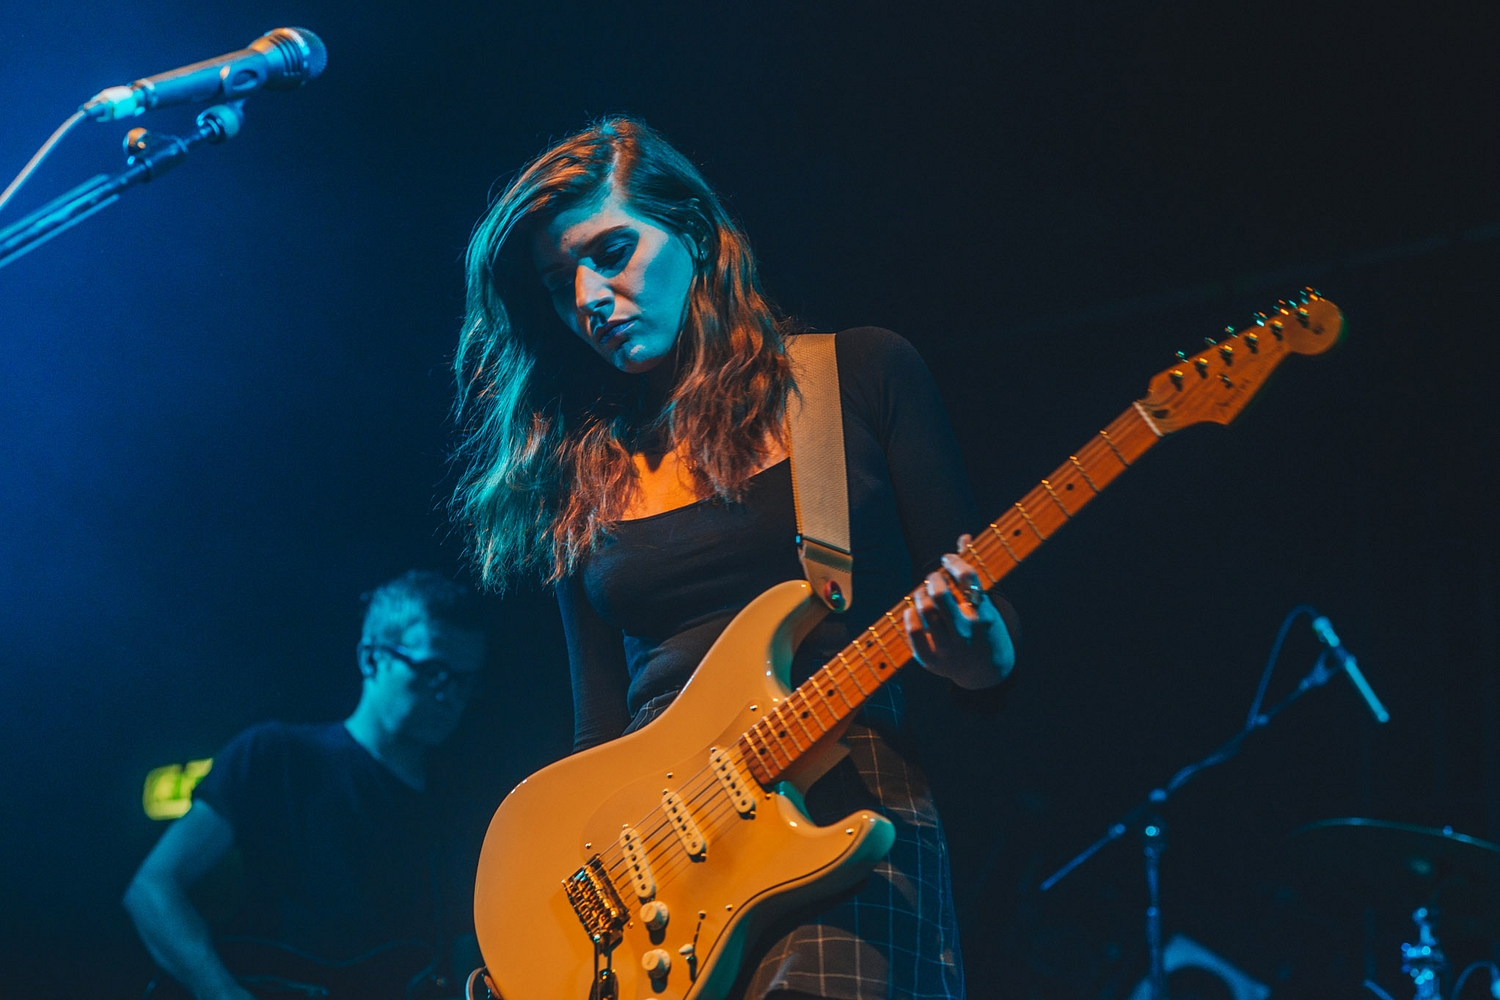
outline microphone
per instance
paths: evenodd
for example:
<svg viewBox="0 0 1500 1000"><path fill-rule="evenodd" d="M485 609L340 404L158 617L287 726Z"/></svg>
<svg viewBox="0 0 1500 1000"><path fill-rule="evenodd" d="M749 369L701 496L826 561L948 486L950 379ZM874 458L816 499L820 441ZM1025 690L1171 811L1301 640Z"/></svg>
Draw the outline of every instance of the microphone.
<svg viewBox="0 0 1500 1000"><path fill-rule="evenodd" d="M1343 646L1326 616L1319 615L1312 621L1312 627L1319 640L1347 674L1363 698L1377 723L1386 723L1389 719L1389 715L1359 669L1354 655Z"/></svg>
<svg viewBox="0 0 1500 1000"><path fill-rule="evenodd" d="M303 27L279 27L259 37L242 50L135 81L127 86L108 87L80 107L83 115L97 121L110 121L139 115L145 111L181 103L210 100L225 102L242 99L251 92L263 88L277 90L294 89L323 73L327 62L326 46L317 35Z"/></svg>

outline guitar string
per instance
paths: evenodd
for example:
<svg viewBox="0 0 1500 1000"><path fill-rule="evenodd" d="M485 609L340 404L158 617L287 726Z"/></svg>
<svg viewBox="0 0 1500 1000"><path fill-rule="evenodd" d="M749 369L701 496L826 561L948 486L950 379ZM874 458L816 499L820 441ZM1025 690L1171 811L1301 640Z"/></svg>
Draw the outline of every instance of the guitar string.
<svg viewBox="0 0 1500 1000"><path fill-rule="evenodd" d="M647 862L652 867L653 881L664 885L685 867L691 867L694 857L684 852L681 856L670 850L670 845L681 843L670 817L665 817L663 821L642 839L643 849ZM699 815L693 818L695 822L710 828L711 836L707 840L717 835L719 821L728 812L718 807L721 803L729 805L733 814L738 815L738 809L733 806L733 801L715 774L712 781L706 781L693 791L693 784L713 765L710 764L685 781L679 794L686 794L685 804L698 807ZM798 686L782 704L782 708L792 707L792 696L802 692L804 702L824 736L841 721L831 700L824 696L828 703L830 715L834 719L833 726L825 726L815 707L817 703L802 691L803 684ZM629 860L625 855L623 847L617 842L600 854L611 858L618 854L618 859L607 862L607 869L613 877L619 877L621 865L629 866ZM705 809L701 801L705 792L713 796L722 793L722 801L711 797ZM815 744L820 737L813 737L806 724L798 722ZM873 665L869 665L877 680L877 690L882 682ZM845 666L853 680L853 667ZM807 751L798 748L798 756ZM792 732L789 725L783 732ZM741 766L744 754L739 754ZM836 686L838 680L830 676ZM658 868L663 873L657 878ZM834 660L824 666L831 666ZM861 656L865 660L868 665L868 658ZM792 741L796 748L795 736Z"/></svg>
<svg viewBox="0 0 1500 1000"><path fill-rule="evenodd" d="M656 873L656 887L659 891L674 882L685 872L691 870L695 863L692 856L684 854L666 861ZM715 840L727 833L733 824L720 824L727 817L732 817L737 820L741 818L731 805L728 809L718 811L709 815L703 825L708 826Z"/></svg>
<svg viewBox="0 0 1500 1000"><path fill-rule="evenodd" d="M744 820L726 794L721 804L728 808L715 808L705 813L701 818L701 826L707 829L706 839L717 839L733 827L733 823ZM654 869L655 879L658 889L672 882L685 871L690 870L696 862L693 856L684 853L667 858L659 869ZM732 822L725 823L726 818Z"/></svg>
<svg viewBox="0 0 1500 1000"><path fill-rule="evenodd" d="M653 819L653 813L661 812L662 820L646 834L641 836L642 845L647 854L647 860L650 861L650 851L653 845L658 846L666 840L665 831L675 836L671 819L667 817L662 806L657 804L633 826L638 828L644 826ZM618 860L606 862L608 870L616 869L622 864L629 864L617 835L610 847L600 852L601 861L610 853L618 853ZM706 765L683 782L682 789L688 789L710 769ZM706 790L711 791L717 779L712 783L706 783L691 795L691 801L695 801Z"/></svg>
<svg viewBox="0 0 1500 1000"><path fill-rule="evenodd" d="M665 815L663 807L655 806L651 812L662 812L662 821L641 838L649 862L653 851L660 851L663 844L668 844L678 839L671 819ZM678 794L685 795L684 802L690 806L697 804L704 794L723 790L721 782L713 775L711 781L702 781L697 788L692 787L712 768L711 764L702 768L684 782ZM628 865L623 848L616 840L610 847L600 852L601 860L618 855L616 859L606 861L607 869L613 873L623 864ZM650 812L636 824L643 827L652 817ZM729 799L726 791L725 800Z"/></svg>
<svg viewBox="0 0 1500 1000"><path fill-rule="evenodd" d="M825 735L843 721L830 696L822 691L823 683L812 684L826 704L833 721L833 726L825 726L816 708L817 701L809 696L802 685L790 692L777 713L789 708L795 711L790 721L783 716L777 719L783 725L780 734L773 735L763 724L769 721L770 715L753 725L733 745L749 740L753 747L752 735L758 735L775 768L785 774L776 758L777 751L788 760L788 770L806 751L797 746L796 735L791 735L791 742L796 754L788 754L785 748L786 735L794 733L793 724L802 728L815 745L821 736L815 738L803 719L810 715ZM966 548L983 564L985 554L979 547L992 548L997 540L1012 560L1012 567L1018 565L1055 532L1056 528L1044 535L1037 528L1023 505L1037 489L1047 489L1049 484L1045 481L1022 498L1022 502L987 526L994 539L983 533ZM889 637L894 641L900 634L891 613L887 613L885 621L878 620L866 630L873 641L862 644L857 639L849 645L870 670L875 680L875 689L867 693L860 683L855 669L845 658L843 652L827 663L808 680L815 681L819 674L826 673L832 689L846 704L852 716L858 709L849 699L834 669L835 661L844 667L846 677L860 694L856 701L861 704L890 678L881 676L880 669L870 661L867 650L878 645L885 659L892 661L890 675L894 675L910 658L903 658L899 664L889 654L882 632L888 620L895 635ZM1106 486L1133 463L1126 460L1106 429L1088 440L1070 460L1071 466L1060 466L1050 478L1061 482L1080 474L1090 489L1090 493L1078 495L1081 501L1073 511L1069 511L1049 488L1048 493L1057 504L1064 516L1069 519L1103 489L1094 482L1085 463L1094 468L1095 474L1103 478L1098 459L1104 458L1104 445L1123 466L1105 482ZM703 783L695 790L689 791L710 768L711 764L701 769L684 783L679 794L688 793L684 804L699 806L703 815L694 819L718 835L720 820L728 813L718 808L714 796L723 791L722 801L733 808L733 801L718 780ZM655 855L658 864L663 864L663 846L680 840L670 818L659 805L654 811L662 811L663 819L642 841L648 861ZM675 854L665 861L660 885L672 881L681 871L692 866L692 856L685 854L685 846L679 862ZM617 869L625 861L623 849L616 840L600 855L619 856L607 869ZM1002 529L1001 521L1009 521L1003 527L1017 538L1025 538L1024 553L1013 552ZM984 564L975 569L989 579L985 589L995 586L1004 574L994 574ZM1123 446L1126 433L1140 429L1133 426L1113 428L1118 419L1110 424ZM1032 542L1018 523L1021 518L1031 526L1036 538ZM800 694L805 708L798 713L791 701ZM705 810L699 801L706 792L711 796ZM999 559L999 551L990 551L990 558ZM651 819L649 814L637 824L642 826ZM1032 506L1040 506L1040 498L1036 498ZM766 752L756 751L757 756L764 758ZM1147 445L1147 449L1156 443L1153 438ZM1131 410L1126 410L1122 417L1131 415ZM904 610L899 604L895 610Z"/></svg>
<svg viewBox="0 0 1500 1000"><path fill-rule="evenodd" d="M735 823L743 820L729 795L716 780L699 788L688 801L698 803L704 791L723 796L709 800L707 809L701 809L695 819L704 833L706 842L711 843L727 833ZM658 891L673 883L697 863L692 855L672 851L665 855L660 851L662 843L660 839L656 845L655 857L651 859L654 888ZM679 841L674 837L664 840L668 844ZM819 829L838 828L836 823ZM704 768L694 778L702 776ZM684 790L691 786L684 784Z"/></svg>
<svg viewBox="0 0 1500 1000"><path fill-rule="evenodd" d="M721 798L711 799L706 810L695 818L705 832L705 840L711 842L733 826L734 822L741 818L726 791ZM658 890L668 886L697 863L691 855L671 851L664 855L660 853L661 841L655 845L659 851L652 860L653 881ZM805 694L800 685L792 694L803 693L804 701L819 727L825 729L824 736L833 727L825 727L815 708L817 702ZM881 678L878 670L861 648L860 658L876 677L876 690L889 678ZM882 637L876 630L884 623L878 622L869 629L873 640L880 645L882 652L886 652ZM832 700L824 696L836 725L842 721L833 707ZM708 790L717 794L724 791L717 781L708 786ZM843 665L851 680L855 680L854 668L845 661ZM835 659L824 665L829 668L829 679L839 684L831 669ZM790 695L783 703L783 707L792 707ZM860 687L861 697L868 697L867 693ZM792 729L789 725L782 731L790 733ZM675 836L665 841L669 844L676 840ZM798 749L799 756L806 751ZM699 796L695 795L692 801L696 802ZM838 823L829 825L837 829ZM796 747L796 738L791 740ZM780 744L780 740L771 736Z"/></svg>
<svg viewBox="0 0 1500 1000"><path fill-rule="evenodd" d="M685 781L679 794L686 794L685 803L689 806L698 806L701 816L693 819L701 825L713 825L724 813L714 811L718 803L712 796L722 794L722 802L728 804L737 816L738 810L715 774L712 781L705 781L695 790L689 791L694 783L712 768L710 764ZM682 844L670 817L665 817L663 821L642 839L644 852L654 874L659 864L671 865L677 856L669 850L671 844ZM620 854L618 860L607 862L607 869L613 877L622 865L630 864L618 842L601 854L601 860L606 855ZM701 801L705 793L711 795L706 809ZM682 858L691 863L692 856L686 854L684 845ZM736 763L743 771L742 764Z"/></svg>
<svg viewBox="0 0 1500 1000"><path fill-rule="evenodd" d="M713 767L711 763L684 782L679 792L687 806L702 806L701 800L705 792L711 796L722 793L724 802L734 805L718 776L711 774L712 780L705 780L695 790L692 785ZM662 807L658 806L652 811L663 811L663 820L642 839L648 862L652 861L651 853L656 852L659 859L662 847L679 841L672 819L666 816ZM617 842L600 855L619 853L619 859L608 863L608 870L616 870L623 864L629 864L622 847ZM738 770L744 771L742 760L734 763ZM641 826L651 819L649 815L642 820ZM727 750L736 747L739 741L735 741ZM712 797L708 804L711 809L714 803ZM806 751L798 750L799 755ZM752 783L759 784L751 778Z"/></svg>
<svg viewBox="0 0 1500 1000"><path fill-rule="evenodd" d="M656 880L658 889L668 886L684 873L691 870L695 863L691 857L684 855L664 866ZM732 827L733 823L742 819L736 811L731 809L712 814L705 819L704 825L709 827L716 838ZM836 830L843 823L847 823L850 819L846 817L842 820L833 824L823 825L808 822L812 828L820 830ZM729 824L722 823L727 817Z"/></svg>
<svg viewBox="0 0 1500 1000"><path fill-rule="evenodd" d="M871 661L868 650L878 646L885 659L894 661L886 645L886 639L896 640L896 635L888 637L882 634L889 623L891 631L899 634L888 611L886 620L878 620L861 634L868 633L872 642L861 643L858 638L848 646L869 669L875 683L874 690L866 691L860 682L856 670L843 653L830 660L804 684L793 690L778 709L778 714L792 708L792 716L788 720L784 715L776 720L781 724L781 734L772 734L763 725L770 720L769 716L753 725L741 736L742 741L756 733L769 752L774 766L780 770L777 754L788 759L788 767L806 751L797 746L793 726L803 728L814 744L822 736L814 737L804 718L811 717L816 723L816 728L823 729L825 734L843 721L831 697L822 690L824 684L816 682L819 674L825 674L832 688L846 704L852 715L857 709L846 694L846 683L839 679L834 668L835 662L843 667L846 681L853 684L859 694L855 702L862 703L890 678L881 676L881 668ZM1097 435L1081 446L1078 454L1082 457L1077 465L1061 467L1052 477L1062 483L1066 477L1081 473L1088 481L1087 471L1081 463L1097 466L1096 458L1102 458L1101 436ZM641 839L649 860L653 852L660 861L662 846L677 838L671 819L663 812L661 821ZM687 793L686 802L690 805L702 805L699 801L704 793L720 788L717 778L694 789L693 786L712 765L701 769L686 782L679 794ZM1026 519L1026 511L1019 506L1012 511L1008 511L988 526L996 539L1009 550L1001 530L1001 521L1017 521L1017 514ZM615 871L626 862L623 849L616 840L603 854L612 859L609 865L610 870ZM803 689L809 682L818 692L818 696L824 702L833 721L832 727L825 725L817 708L818 699L811 696ZM1025 554L1009 553L1016 565L1048 537L1036 530L1036 541L1029 546ZM970 543L968 549L975 551L980 562L984 560L983 544L992 540L982 534L979 540ZM789 734L797 755L789 754L784 746L787 736L782 734ZM652 818L649 813L638 822L636 826L644 826ZM990 587L999 580L993 573L985 571L985 575L991 578ZM794 704L793 699L801 696L802 708ZM904 664L892 663L892 674ZM1008 524L1004 526L1015 533L1019 527ZM1092 493L1098 493L1097 489L1090 480L1089 485ZM1081 497L1086 502L1093 497L1085 494ZM998 553L990 552L991 558L998 558ZM1015 537L1022 538L1028 537L1022 533ZM896 610L904 610L899 604ZM756 753L763 758L765 753ZM652 811L661 811L661 806Z"/></svg>
<svg viewBox="0 0 1500 1000"><path fill-rule="evenodd" d="M667 885L696 862L686 853L670 817L666 816L661 806L652 811L662 811L663 820L642 839L643 852L652 869L653 880L658 887ZM706 840L715 839L724 828L720 822L731 813L738 815L731 799L718 780L698 782L713 765L709 764L689 778L678 791L688 805L698 807L699 814L693 821L709 828ZM850 645L873 676L875 688L867 693L860 685L854 667L842 656L829 660L823 668L834 689L847 704L849 699L843 693L844 684L839 681L832 668L836 662L843 666L848 680L855 685L863 702L890 678L881 676L880 669L870 659L866 649L878 645L883 653L888 653L881 631L888 622L878 621L868 629L871 641L861 645L857 640ZM820 691L833 720L833 726L826 726L816 708L817 700L807 695L800 684L778 708L778 713L791 707L796 713L790 723L783 717L776 721L783 723L782 734L793 734L792 722L800 726L814 743L821 737L815 737L800 717L810 715L825 735L842 721L830 697ZM620 866L630 864L617 840L602 854L615 859L608 864L607 871L618 878ZM769 749L772 743L791 761L796 760L785 751L783 735L764 734L763 739ZM792 699L799 695L807 708L799 712ZM797 746L797 738L793 735L791 741L799 757L806 751ZM711 796L705 810L702 798L706 792ZM675 842L684 853L680 854L670 849ZM637 826L650 820L649 814ZM769 721L769 716L756 725ZM855 709L849 704L851 716ZM895 625L890 625L891 631L896 631ZM816 680L816 673L808 682ZM721 793L721 798L713 798Z"/></svg>
<svg viewBox="0 0 1500 1000"><path fill-rule="evenodd" d="M676 832L675 825L662 806L655 806L651 812L662 812L662 821L641 839L648 863L653 862L653 852L660 858L663 846L681 842ZM729 798L717 776L711 776L712 780L702 781L695 790L692 786L712 768L710 763L686 780L678 791L687 807L699 805L703 795L723 792L726 802ZM617 839L611 846L600 852L601 859L618 854L618 859L606 862L607 870L613 872L630 863ZM653 819L649 813L636 825L641 826Z"/></svg>
<svg viewBox="0 0 1500 1000"><path fill-rule="evenodd" d="M672 821L663 811L663 820L648 833L642 837L643 846L647 852L647 860L650 861L650 853L654 847L658 851L663 843L670 843L676 836ZM616 839L612 845L599 853L601 860L605 862L607 871L613 875L617 874L622 865L628 866L629 862L622 847ZM706 782L689 794L685 800L689 805L696 804L705 791L712 792L716 789L722 790L722 784L715 775L714 780L710 782ZM825 726L815 709L809 708L818 727L824 730L824 736L842 721L833 707L831 700L825 696L825 700L829 702L830 712L834 719L833 726ZM801 692L804 702L811 706L817 704L802 691L802 687L816 678L816 673L809 681L790 692L776 711L791 706L792 698ZM686 780L678 794L682 794L688 789L712 767L711 762ZM783 738L777 737L771 737L776 743L782 755L788 757L789 762L793 762L797 759L785 751ZM640 827L651 821L652 817L649 813L637 822L636 826ZM808 737L812 739L814 744L820 737L813 737L806 724L798 722L805 731ZM794 736L791 743L797 751L798 758L806 751L797 746L797 742ZM852 667L845 663L844 665L852 680L854 680ZM876 673L876 690L882 682L872 665L872 673ZM830 675L831 679L836 689L841 687L838 681ZM783 728L783 732L790 733L791 729L789 724ZM653 812L662 811L662 806L654 807ZM848 703L848 698L840 691L841 697ZM830 667L836 661L832 660L824 668ZM740 741L736 740L732 746L737 746ZM748 729L746 734L741 736L742 740L748 735ZM861 696L866 697L861 687ZM849 715L853 714L852 707Z"/></svg>
<svg viewBox="0 0 1500 1000"><path fill-rule="evenodd" d="M844 686L832 669L835 663L842 665L848 680L854 684L863 702L890 678L881 676L881 668L871 661L866 650L878 645L886 660L896 660L889 653L882 632L888 624L891 631L898 634L888 637L894 641L900 634L889 614L886 621L878 621L866 630L872 640L862 645L857 640L849 645L869 669L875 681L875 688L867 693L859 683L855 669L842 654L826 663L819 673L825 673L833 688L850 709L849 716L856 710L844 693ZM793 733L793 723L802 728L814 745L821 736L815 737L802 718L810 716L825 735L843 721L830 696L818 690L834 723L826 726L817 710L817 700L809 696L804 689L818 677L816 673L809 680L792 691L777 710L778 714L789 707L795 712L790 723L783 716L777 720L783 724L780 734L765 734L763 740L769 749L772 744L792 763L796 759L785 751L783 735ZM663 854L663 846L681 842L669 817L664 817L663 821L643 838L643 848L655 876L657 867L662 867L662 874L656 881L665 885L683 866L675 853ZM715 794L725 791L715 775L715 780L704 784L687 795L686 804L701 806L700 799L705 792ZM695 821L714 828L724 812L713 810L716 803L712 798L704 816L696 817ZM620 856L608 866L613 872L628 862L621 847L617 843L603 853ZM705 767L683 784L683 790L687 791L709 768ZM796 736L792 734L791 742L799 757L807 751L797 746ZM801 696L805 709L798 711L792 699ZM771 718L769 716L751 727L751 732ZM692 857L684 853L681 857L691 867ZM724 792L723 802L733 806L731 798ZM889 671L892 676L904 662ZM820 690L823 684L812 684ZM749 730L741 739L751 734Z"/></svg>
<svg viewBox="0 0 1500 1000"><path fill-rule="evenodd" d="M671 819L663 814L663 820L641 839L648 850L653 846L658 847L664 842L670 842L667 833L671 833L675 839L675 833ZM623 864L629 864L617 839L611 846L600 852L601 860L606 860L607 870L616 871ZM717 789L722 789L722 784L715 775L712 782L705 782L696 789L688 794L685 800L689 805L695 804L705 791L711 792ZM688 778L683 784L678 794L682 794L688 789L712 767L710 763ZM640 827L651 821L652 817L649 813L637 822L636 826ZM787 754L783 746L781 753L791 761L796 759ZM663 807L657 806L651 812L661 811ZM805 751L798 748L797 753L799 757ZM737 746L740 741L736 740L730 747ZM785 701L790 702L791 692ZM781 745L781 740L777 738L777 743ZM796 742L793 738L793 746L796 747ZM823 726L820 720L819 727Z"/></svg>
<svg viewBox="0 0 1500 1000"><path fill-rule="evenodd" d="M803 691L803 687L816 678L815 675L788 695L776 711L780 712L791 707L795 714L790 722L783 718L777 720L783 724L781 732L786 734L793 734L793 724L801 727L812 742L808 749L840 723L844 720L839 717L831 699L824 695L824 700L828 703L829 713L834 720L831 726L825 725L816 709L817 702ZM674 823L663 813L663 820L641 839L648 863L660 860L663 847L681 839L677 837ZM688 793L685 801L689 806L700 805L699 801L705 792L712 793L723 791L721 783L715 775L714 780L703 784L695 790L689 792L696 780L712 767L711 763L691 777L683 784L681 794ZM617 842L601 853L601 859L606 859L607 870L613 875L618 874L622 866L628 867L630 863L624 852L624 848ZM774 740L782 755L788 757L789 765L807 751L797 745L797 738L791 735L791 742L797 753L797 757L788 754L784 748L783 736L773 735L766 740L767 744ZM885 682L877 669L862 652L860 658L869 667L876 680L875 691ZM821 735L815 737L807 724L801 721L801 717L810 714L818 728L824 730ZM806 711L797 711L792 699L799 694L807 707ZM853 667L843 660L843 665L850 679L858 686ZM837 690L843 686L830 672L829 678ZM881 637L874 631L882 623L878 623L869 630L878 642ZM648 813L636 826L643 825L651 819ZM863 688L859 688L862 697L869 697ZM825 668L832 666L837 659L825 664ZM725 801L730 801L726 791L724 797ZM847 704L849 698L841 695ZM850 715L854 714L851 706Z"/></svg>
<svg viewBox="0 0 1500 1000"><path fill-rule="evenodd" d="M895 661L886 644L887 637L894 642L900 635L889 611L885 619L877 621L861 633L861 637L868 633L871 641L861 644L858 639L848 645L871 672L875 687L867 692L859 682L856 671L842 652L826 663L805 682L789 693L777 710L780 733L772 734L761 728L771 717L766 717L750 727L741 741L760 728L762 741L771 752L773 765L781 769L775 758L776 751L788 759L788 767L805 753L794 734L794 726L802 728L813 744L858 710L845 692L845 683L838 678L833 669L835 662L843 667L847 680L859 691L858 703L865 701L906 663L891 663L887 676L882 676L881 668L871 661L867 649L878 646L885 660ZM653 853L659 858L662 846L677 838L673 822L663 811L662 820L641 839L649 862ZM679 794L687 793L685 803L696 806L704 793L723 789L717 778L690 791L694 783L711 767L711 763L685 781ZM613 875L629 862L617 840L600 854L607 860L607 868ZM816 682L822 673L851 711L841 718L830 696L821 690L826 685ZM832 720L832 725L826 725L817 709L818 699L811 696L803 689L810 686L817 691ZM804 719L810 717L823 733L815 737ZM789 735L796 756L786 752L785 742ZM649 813L635 825L641 827L652 819ZM787 708L792 710L791 719L781 715ZM888 637L882 634L887 628L897 634ZM804 707L800 708L793 701L799 696Z"/></svg>
<svg viewBox="0 0 1500 1000"><path fill-rule="evenodd" d="M705 840L709 845L725 836L732 828L734 823L744 820L726 795L718 807L706 811L698 817L700 828L704 830ZM696 864L695 857L684 852L671 852L671 856L659 861L652 867L654 888L658 894Z"/></svg>

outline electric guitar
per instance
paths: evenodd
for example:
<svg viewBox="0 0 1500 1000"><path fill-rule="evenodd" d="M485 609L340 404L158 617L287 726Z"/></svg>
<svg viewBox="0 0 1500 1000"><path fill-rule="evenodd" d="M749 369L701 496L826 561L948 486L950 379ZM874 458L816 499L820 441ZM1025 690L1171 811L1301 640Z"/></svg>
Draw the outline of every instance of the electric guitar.
<svg viewBox="0 0 1500 1000"><path fill-rule="evenodd" d="M744 953L768 923L791 909L853 886L887 853L895 836L890 822L865 809L829 826L814 826L801 806L801 792L838 760L838 737L864 701L912 658L896 605L794 691L787 680L794 649L827 610L805 580L781 583L760 595L731 621L668 710L638 732L556 762L522 782L497 809L482 849L475 892L475 924L491 992L503 1000L721 1000L735 979ZM1340 337L1344 319L1335 305L1310 289L1254 323L1156 375L1147 392L981 533L962 552L988 591L1165 435L1199 422L1229 423L1286 355L1322 353Z"/></svg>

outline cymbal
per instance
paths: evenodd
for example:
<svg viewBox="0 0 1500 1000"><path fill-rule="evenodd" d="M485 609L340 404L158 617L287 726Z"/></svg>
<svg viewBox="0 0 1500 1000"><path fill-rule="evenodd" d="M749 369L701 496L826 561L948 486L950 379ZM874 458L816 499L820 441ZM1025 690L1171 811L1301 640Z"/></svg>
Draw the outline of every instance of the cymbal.
<svg viewBox="0 0 1500 1000"><path fill-rule="evenodd" d="M1407 913L1422 905L1438 912L1445 926L1458 933L1489 937L1500 933L1500 845L1452 831L1366 818L1337 818L1312 823L1292 832L1291 846L1304 871L1304 878L1325 888L1333 882L1345 893L1352 888L1364 905L1402 907Z"/></svg>

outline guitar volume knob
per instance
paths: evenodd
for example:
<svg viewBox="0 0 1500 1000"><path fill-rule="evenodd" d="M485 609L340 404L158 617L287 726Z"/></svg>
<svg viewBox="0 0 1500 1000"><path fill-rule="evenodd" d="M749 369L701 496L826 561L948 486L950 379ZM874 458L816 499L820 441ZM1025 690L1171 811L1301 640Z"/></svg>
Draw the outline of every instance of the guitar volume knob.
<svg viewBox="0 0 1500 1000"><path fill-rule="evenodd" d="M641 906L639 915L642 922L649 930L657 931L666 927L670 915L666 903L659 901L649 901Z"/></svg>
<svg viewBox="0 0 1500 1000"><path fill-rule="evenodd" d="M670 969L671 961L670 954L662 949L653 949L642 954L641 964L643 968L652 979L665 977Z"/></svg>

